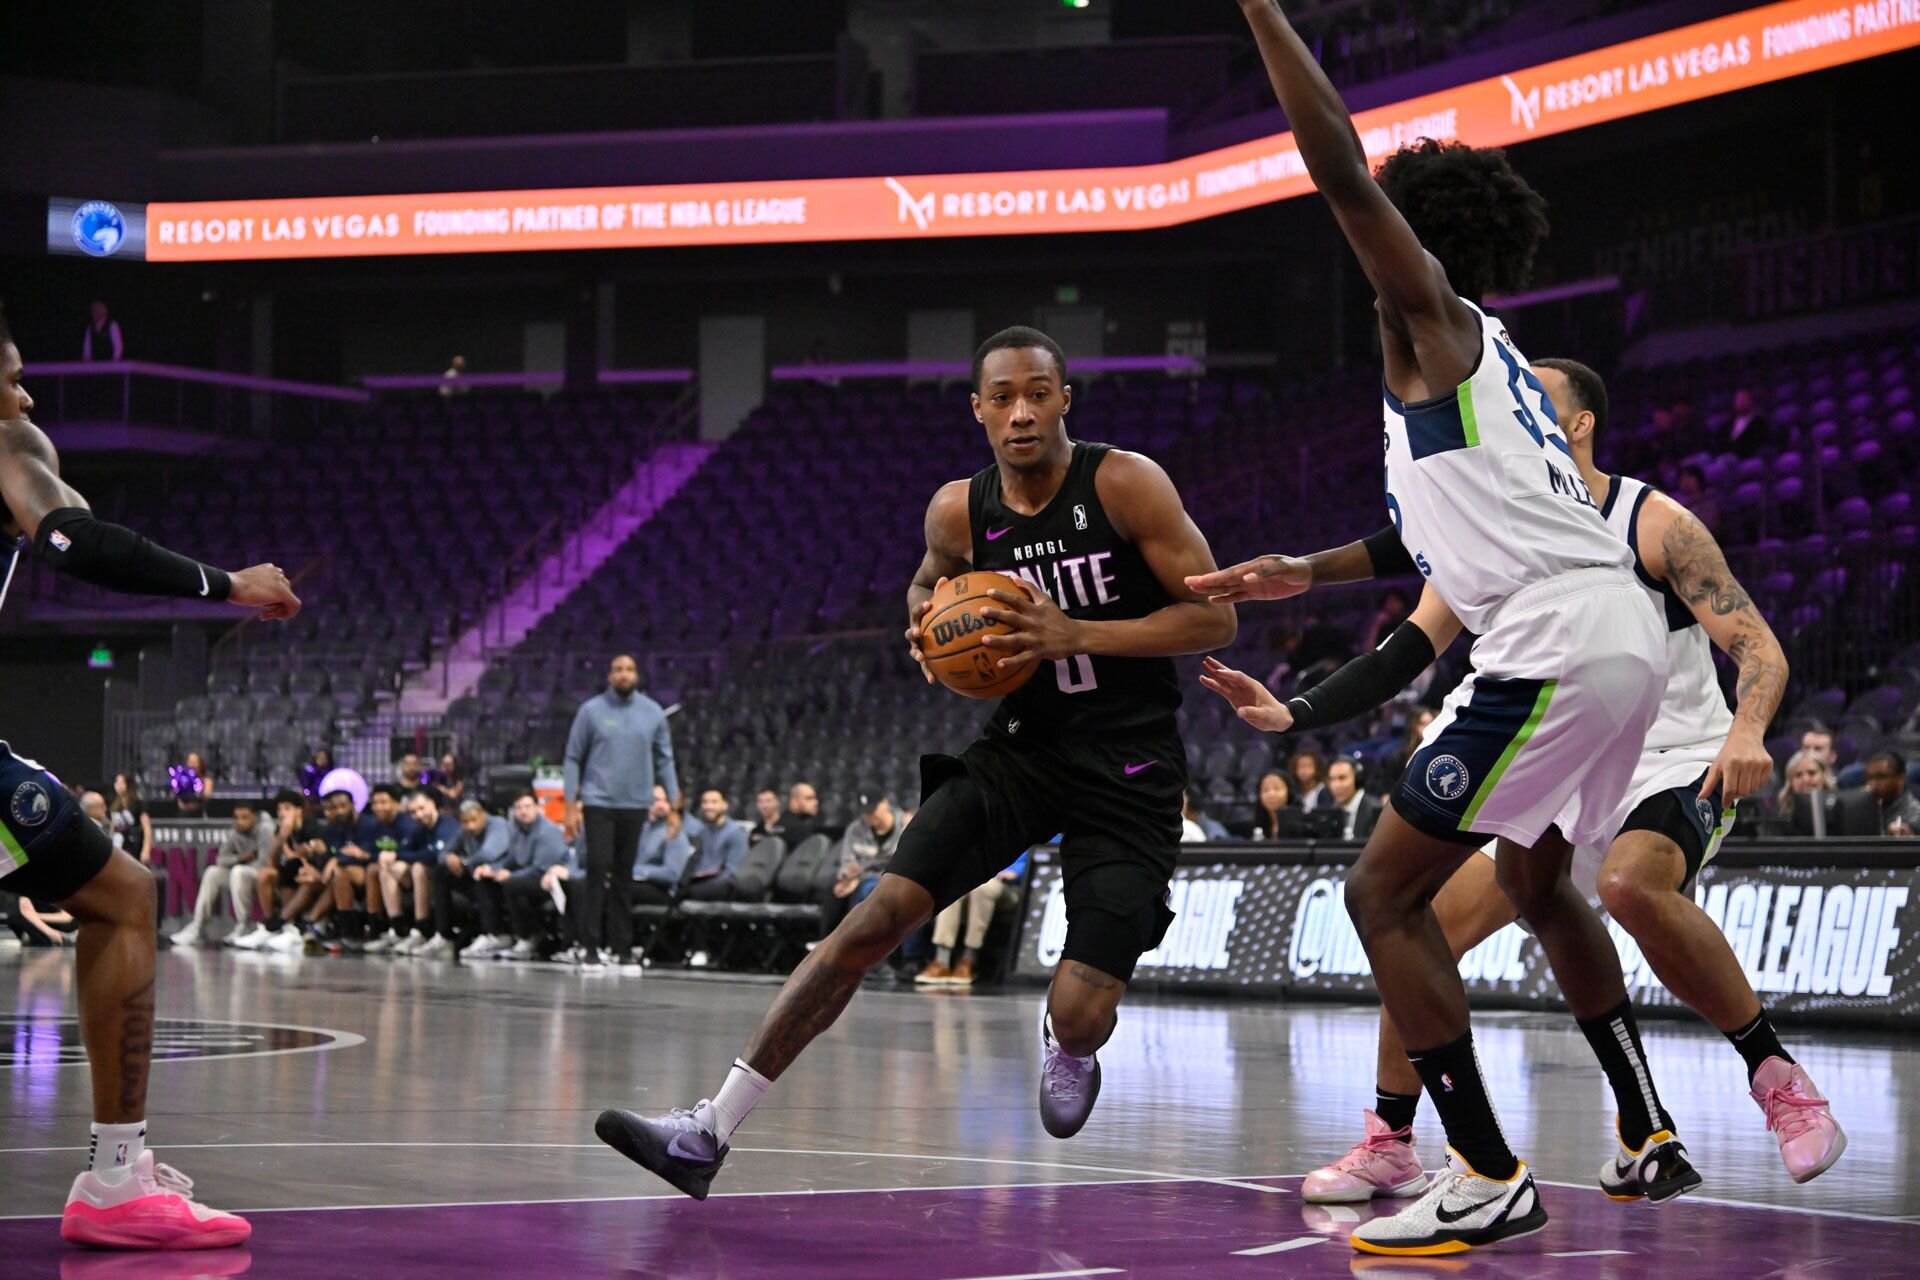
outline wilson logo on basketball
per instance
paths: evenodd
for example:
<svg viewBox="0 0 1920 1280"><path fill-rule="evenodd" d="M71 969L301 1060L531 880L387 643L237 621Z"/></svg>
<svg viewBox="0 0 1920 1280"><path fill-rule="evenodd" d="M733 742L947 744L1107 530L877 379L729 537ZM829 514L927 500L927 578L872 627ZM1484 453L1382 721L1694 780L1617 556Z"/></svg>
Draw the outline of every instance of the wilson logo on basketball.
<svg viewBox="0 0 1920 1280"><path fill-rule="evenodd" d="M987 629L989 625L986 621L969 612L958 617L936 623L931 630L933 641L936 646L944 647L970 634Z"/></svg>

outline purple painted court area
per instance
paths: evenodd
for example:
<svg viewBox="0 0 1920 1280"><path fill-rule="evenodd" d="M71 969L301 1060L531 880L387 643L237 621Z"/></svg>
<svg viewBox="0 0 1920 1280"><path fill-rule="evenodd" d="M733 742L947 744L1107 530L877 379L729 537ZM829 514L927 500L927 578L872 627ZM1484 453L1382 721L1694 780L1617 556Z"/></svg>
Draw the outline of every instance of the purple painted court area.
<svg viewBox="0 0 1920 1280"><path fill-rule="evenodd" d="M835 1280L982 1280L986 1278L1118 1274L1150 1280L1166 1277L1441 1275L1467 1272L1483 1277L1724 1277L1844 1274L1861 1279L1906 1274L1920 1244L1920 1225L1769 1210L1688 1200L1657 1211L1644 1205L1616 1205L1590 1189L1545 1188L1552 1224L1539 1235L1464 1257L1406 1260L1353 1254L1345 1234L1370 1211L1335 1211L1303 1205L1287 1179L1278 1195L1211 1183L1177 1182L717 1197L703 1204L673 1199L387 1209L303 1210L257 1213L250 1248L213 1254L133 1257L68 1250L48 1219L0 1221L0 1252L11 1275L168 1280L250 1274L289 1280L385 1275L466 1280L473 1275L675 1277L831 1277Z"/></svg>

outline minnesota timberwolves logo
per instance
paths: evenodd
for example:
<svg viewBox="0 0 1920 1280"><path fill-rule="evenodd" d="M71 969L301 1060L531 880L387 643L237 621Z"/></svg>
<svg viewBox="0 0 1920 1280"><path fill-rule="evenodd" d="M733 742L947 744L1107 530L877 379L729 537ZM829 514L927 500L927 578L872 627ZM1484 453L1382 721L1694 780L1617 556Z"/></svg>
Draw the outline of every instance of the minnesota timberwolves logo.
<svg viewBox="0 0 1920 1280"><path fill-rule="evenodd" d="M1450 801L1459 799L1466 792L1469 782L1468 768L1456 757L1451 755L1441 755L1430 761L1426 771L1426 784L1429 791L1440 799Z"/></svg>
<svg viewBox="0 0 1920 1280"><path fill-rule="evenodd" d="M1712 833L1716 825L1716 814L1714 805L1711 801L1695 797L1694 801L1701 829L1705 832Z"/></svg>
<svg viewBox="0 0 1920 1280"><path fill-rule="evenodd" d="M92 201L82 205L72 216L71 229L75 245L86 254L97 257L110 256L118 250L125 239L126 229L125 219L115 205L105 201Z"/></svg>
<svg viewBox="0 0 1920 1280"><path fill-rule="evenodd" d="M37 781L29 780L20 784L11 797L10 812L15 824L22 827L37 827L43 825L49 818L52 806L51 798L45 787Z"/></svg>

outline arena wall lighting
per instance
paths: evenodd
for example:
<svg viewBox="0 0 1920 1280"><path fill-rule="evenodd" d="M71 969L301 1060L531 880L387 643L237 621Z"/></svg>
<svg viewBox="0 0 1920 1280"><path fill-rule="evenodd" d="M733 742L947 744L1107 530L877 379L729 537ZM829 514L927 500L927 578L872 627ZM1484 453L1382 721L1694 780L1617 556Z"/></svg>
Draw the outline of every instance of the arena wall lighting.
<svg viewBox="0 0 1920 1280"><path fill-rule="evenodd" d="M1283 133L1170 162L1121 168L568 189L126 205L61 199L49 216L49 249L165 261L240 260L934 238L958 236L1136 231L1173 226L1302 195L1312 188L1290 135ZM1715 97L1920 45L1920 5L1787 0L1366 111L1354 120L1370 155L1378 158L1421 136L1500 146Z"/></svg>

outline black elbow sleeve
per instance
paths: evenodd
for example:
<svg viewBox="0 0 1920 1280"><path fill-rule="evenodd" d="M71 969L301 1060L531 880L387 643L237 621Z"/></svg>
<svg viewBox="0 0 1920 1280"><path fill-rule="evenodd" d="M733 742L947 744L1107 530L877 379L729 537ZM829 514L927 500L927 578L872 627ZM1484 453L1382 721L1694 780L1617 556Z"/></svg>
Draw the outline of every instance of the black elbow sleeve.
<svg viewBox="0 0 1920 1280"><path fill-rule="evenodd" d="M1417 567L1394 526L1389 525L1361 540L1370 558L1375 578L1416 573Z"/></svg>
<svg viewBox="0 0 1920 1280"><path fill-rule="evenodd" d="M1403 622L1378 648L1354 659L1319 684L1288 702L1296 730L1311 730L1352 719L1384 705L1432 663L1436 655L1431 640L1414 622Z"/></svg>
<svg viewBox="0 0 1920 1280"><path fill-rule="evenodd" d="M229 574L158 546L130 529L98 519L85 508L69 507L50 512L39 524L34 541L37 556L56 571L108 589L133 594L226 601L230 590Z"/></svg>

